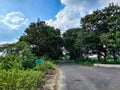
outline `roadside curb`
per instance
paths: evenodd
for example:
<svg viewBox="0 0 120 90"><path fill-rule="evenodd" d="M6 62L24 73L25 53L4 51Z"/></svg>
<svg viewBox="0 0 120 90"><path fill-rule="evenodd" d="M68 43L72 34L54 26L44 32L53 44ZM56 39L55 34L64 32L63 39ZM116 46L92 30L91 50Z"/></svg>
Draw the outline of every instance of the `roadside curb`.
<svg viewBox="0 0 120 90"><path fill-rule="evenodd" d="M95 67L100 67L113 68L120 68L120 65L116 64L115 65L111 64L94 64Z"/></svg>

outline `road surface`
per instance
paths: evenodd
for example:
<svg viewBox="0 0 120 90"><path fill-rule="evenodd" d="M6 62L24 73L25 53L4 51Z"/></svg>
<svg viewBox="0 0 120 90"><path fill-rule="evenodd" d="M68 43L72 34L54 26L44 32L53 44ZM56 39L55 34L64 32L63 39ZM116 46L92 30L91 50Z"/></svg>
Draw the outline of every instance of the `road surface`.
<svg viewBox="0 0 120 90"><path fill-rule="evenodd" d="M91 67L83 66L69 62L68 62L65 61L61 63L59 69L60 67L60 71L62 75L61 80L61 90L120 90L120 69L113 68L109 68L95 67Z"/></svg>

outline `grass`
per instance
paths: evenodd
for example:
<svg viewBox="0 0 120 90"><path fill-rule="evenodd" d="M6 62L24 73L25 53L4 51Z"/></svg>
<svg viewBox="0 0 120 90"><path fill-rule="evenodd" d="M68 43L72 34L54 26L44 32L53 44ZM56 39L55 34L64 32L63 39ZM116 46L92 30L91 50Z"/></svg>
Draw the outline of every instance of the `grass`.
<svg viewBox="0 0 120 90"><path fill-rule="evenodd" d="M102 59L101 58L101 62L98 62L97 58L89 58L87 59L78 59L74 60L75 63L87 66L93 66L95 63L100 64L104 64L104 60ZM112 59L107 59L107 64L120 64L120 60L119 58L116 62Z"/></svg>
<svg viewBox="0 0 120 90"><path fill-rule="evenodd" d="M16 67L17 63L12 62L16 65L10 68L8 68L6 67L10 65L9 64L6 66L2 63L0 63L0 66L5 66L1 68L0 69L0 90L37 90L38 87L41 90L42 86L42 82L46 75L48 71L53 70L57 69L56 68L56 65L49 61L44 61L42 64L38 65L36 65L36 67L32 69L27 70L23 69L19 69L17 65Z"/></svg>
<svg viewBox="0 0 120 90"><path fill-rule="evenodd" d="M112 59L108 59L107 62L109 64L120 64L120 59L119 59L116 61L115 61Z"/></svg>
<svg viewBox="0 0 120 90"><path fill-rule="evenodd" d="M95 59L78 59L74 60L75 62L75 63L87 66L91 66L95 63L97 63L97 60Z"/></svg>
<svg viewBox="0 0 120 90"><path fill-rule="evenodd" d="M47 73L47 70L55 70L56 66L56 65L49 61L46 61L42 63L43 64L37 65L34 69L34 70L41 71Z"/></svg>
<svg viewBox="0 0 120 90"><path fill-rule="evenodd" d="M62 60L53 60L53 64L58 65L61 61Z"/></svg>
<svg viewBox="0 0 120 90"><path fill-rule="evenodd" d="M26 70L22 71L24 70L19 70L13 69L8 71L4 70L0 70L0 90L36 90L36 87L37 89L40 85L41 86L43 75L44 77L44 73L40 71Z"/></svg>

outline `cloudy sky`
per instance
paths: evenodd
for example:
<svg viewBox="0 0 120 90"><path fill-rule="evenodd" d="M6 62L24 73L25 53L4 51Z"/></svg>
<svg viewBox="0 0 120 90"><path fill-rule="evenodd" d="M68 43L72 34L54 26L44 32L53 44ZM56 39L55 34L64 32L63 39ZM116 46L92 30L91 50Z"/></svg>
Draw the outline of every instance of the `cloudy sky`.
<svg viewBox="0 0 120 90"><path fill-rule="evenodd" d="M120 5L120 0L0 0L1 1L0 6L0 44L3 43L9 43L17 41L18 38L22 35L23 35L25 28L27 28L30 23L36 21L38 17L42 20L46 21L48 25L54 26L55 27L61 29L61 33L70 28L77 27L81 26L80 25L80 18L83 17L87 14L89 14L93 12L93 11L97 9L101 9L107 6L108 6L108 4L113 2Z"/></svg>

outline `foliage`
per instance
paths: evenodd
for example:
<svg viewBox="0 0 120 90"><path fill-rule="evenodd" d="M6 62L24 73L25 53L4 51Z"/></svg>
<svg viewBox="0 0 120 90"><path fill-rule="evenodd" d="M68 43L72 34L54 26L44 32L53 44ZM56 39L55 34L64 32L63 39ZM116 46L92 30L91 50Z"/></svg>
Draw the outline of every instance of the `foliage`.
<svg viewBox="0 0 120 90"><path fill-rule="evenodd" d="M119 28L120 22L120 6L116 5L115 6L112 2L108 7L105 7L105 8L101 10L97 10L95 11L91 14L87 15L81 19L81 23L82 27L81 29L82 29L77 36L78 37L72 38L71 36L71 38L76 41L71 43L72 46L76 46L77 50L81 51L82 53L81 58L84 57L94 54L97 54L98 60L100 62L101 57L104 57L104 62L105 64L107 62L107 58L106 58L108 54L111 55L112 53L115 61L116 57L119 57L119 53L118 55L120 49L119 44L119 34L120 26ZM108 38L104 38L104 37L108 36L106 37ZM102 40L103 38L106 40Z"/></svg>
<svg viewBox="0 0 120 90"><path fill-rule="evenodd" d="M102 34L108 32L109 32L110 29L115 30L113 31L119 30L119 26L118 28L120 19L119 16L120 18L120 13L119 9L120 11L120 7L119 5L115 5L112 3L110 4L108 5L110 6L103 8L105 9L99 10L94 11L92 14L87 15L83 18L81 20L82 27L86 30L93 31L95 31L97 35L98 34Z"/></svg>
<svg viewBox="0 0 120 90"><path fill-rule="evenodd" d="M114 60L118 59L117 58L118 55L119 57L120 47L120 31L114 32L111 31L105 34L102 34L100 37L102 43L107 49L107 53L108 53L113 56Z"/></svg>
<svg viewBox="0 0 120 90"><path fill-rule="evenodd" d="M4 70L0 70L0 90L35 90L39 87L40 87L42 79L42 78L44 74L43 72L39 71L25 70L26 71L13 69L8 71Z"/></svg>
<svg viewBox="0 0 120 90"><path fill-rule="evenodd" d="M55 27L51 27L46 24L45 23L44 21L40 21L38 20L37 22L33 23L31 23L27 29L25 31L25 35L24 35L20 37L20 41L24 41L29 43L32 47L32 53L39 57L46 55L47 56L53 59L58 59L58 58L62 53L61 49L62 45L62 39L60 34L60 30L58 29L53 28Z"/></svg>
<svg viewBox="0 0 120 90"><path fill-rule="evenodd" d="M60 64L61 60L59 59L60 60L55 60L51 61L54 62L52 63L56 65Z"/></svg>
<svg viewBox="0 0 120 90"><path fill-rule="evenodd" d="M11 55L9 55L5 57L4 56L0 56L0 70L5 70L14 69L12 68L17 69L23 69L21 59L20 57Z"/></svg>
<svg viewBox="0 0 120 90"><path fill-rule="evenodd" d="M47 73L47 71L51 69L51 70L55 70L55 64L51 63L53 62L47 61L42 62L44 63L37 65L38 66L34 67L34 70L42 71L46 73Z"/></svg>
<svg viewBox="0 0 120 90"><path fill-rule="evenodd" d="M92 66L96 63L104 64L104 60L102 58L100 63L97 59L98 58L91 58L85 59L81 58L83 59L78 59L74 60L75 63L87 66ZM105 63L110 64L120 64L120 59L116 60L118 61L114 61L114 59L110 58L112 59L108 58L107 57L107 62Z"/></svg>
<svg viewBox="0 0 120 90"><path fill-rule="evenodd" d="M89 58L85 59L81 58L83 59L77 59L76 58L75 63L88 66L93 66L94 63L99 63L97 59L95 58Z"/></svg>
<svg viewBox="0 0 120 90"><path fill-rule="evenodd" d="M22 60L20 60L21 58L17 56L9 55L5 56L1 56L0 59L0 78L1 76L0 81L0 90L36 90L36 89L41 87L43 85L41 85L43 78L43 77L48 70L53 70L55 69L55 65L51 62L50 61L46 61L40 65L39 65L35 67L33 68L35 69L30 69L24 70L23 65L22 67L22 62L19 62Z"/></svg>
<svg viewBox="0 0 120 90"><path fill-rule="evenodd" d="M115 59L108 59L107 62L109 64L120 64L120 59L119 59L116 61L113 60Z"/></svg>
<svg viewBox="0 0 120 90"><path fill-rule="evenodd" d="M32 54L31 53L30 44L29 46L26 42L22 41L23 42L19 42L11 44L5 44L1 45L0 49L2 53L3 52L5 57L2 57L5 59L1 60L6 62L4 63L8 62L7 63L14 61L18 61L16 62L22 63L22 67L26 69L29 68L33 68L35 65L34 61L36 57Z"/></svg>
<svg viewBox="0 0 120 90"><path fill-rule="evenodd" d="M41 59L45 61L50 60L52 60L46 55L42 56L41 55Z"/></svg>
<svg viewBox="0 0 120 90"><path fill-rule="evenodd" d="M32 54L31 53L30 45L28 45L28 43L21 41L23 42L19 42L11 44L5 44L0 46L0 51L4 52L4 55L2 56L0 56L0 90L36 90L41 88L42 84L43 77L48 70L53 69L51 70L55 69L55 65L49 61L45 61L42 65L40 65L38 69L34 70L35 64L34 59L35 61L35 56Z"/></svg>
<svg viewBox="0 0 120 90"><path fill-rule="evenodd" d="M96 54L97 53L98 45L99 47L98 42L100 41L98 37L95 33L96 32L89 31L81 30L78 34L75 44L76 48L82 49L81 50L83 57L87 57L87 55Z"/></svg>
<svg viewBox="0 0 120 90"><path fill-rule="evenodd" d="M68 55L62 55L64 56L60 58L63 60L70 60L70 56Z"/></svg>
<svg viewBox="0 0 120 90"><path fill-rule="evenodd" d="M82 29L78 28L72 28L74 29L69 29L64 33L63 34L63 39L65 48L69 51L69 54L71 58L78 58L80 55L80 50L76 48L74 44L75 44L77 38L78 32Z"/></svg>

